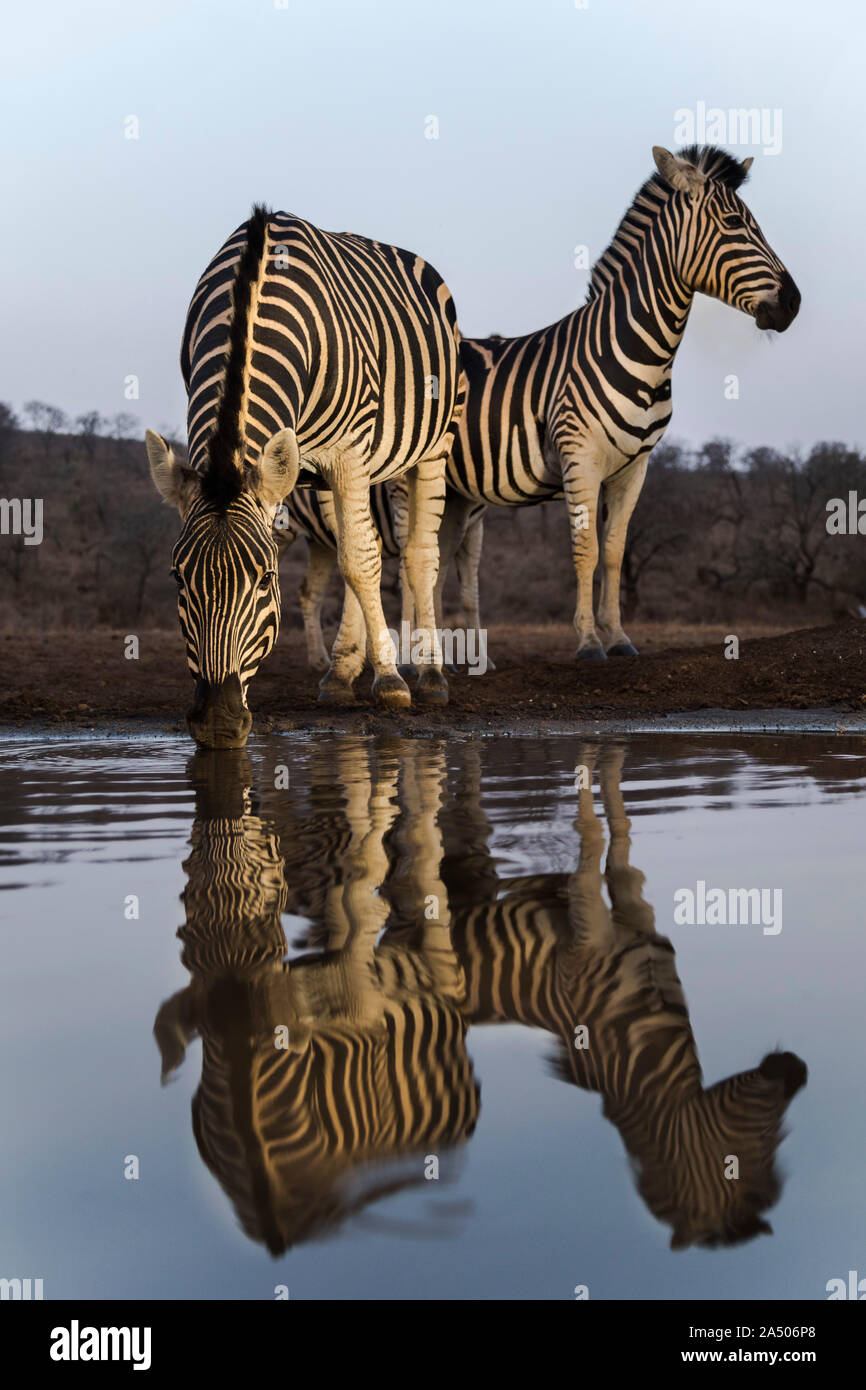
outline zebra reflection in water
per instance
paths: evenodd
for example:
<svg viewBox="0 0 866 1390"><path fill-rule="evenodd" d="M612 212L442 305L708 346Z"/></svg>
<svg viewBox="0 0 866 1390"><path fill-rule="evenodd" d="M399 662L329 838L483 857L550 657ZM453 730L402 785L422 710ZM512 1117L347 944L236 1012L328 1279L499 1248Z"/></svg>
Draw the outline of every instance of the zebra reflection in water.
<svg viewBox="0 0 866 1390"><path fill-rule="evenodd" d="M480 1096L466 1049L466 1028L505 1020L543 1029L555 1037L553 1070L570 1084L601 1094L604 1114L620 1132L642 1197L654 1216L672 1228L671 1247L731 1245L771 1229L764 1216L781 1192L775 1161L787 1105L806 1080L806 1066L790 1052L769 1053L757 1067L705 1088L672 944L655 931L653 910L643 897L643 874L630 864L630 825L620 789L624 752L618 745L583 745L577 759L598 774L609 844L588 787L577 794L578 863L572 873L504 879L497 874L482 797L482 754L474 743L457 745L457 777L450 785L444 745L428 740L341 740L336 752L314 749L308 785L277 794L263 819L251 813L247 755L196 755L197 814L188 861L183 959L193 982L160 1009L155 1029L165 1076L181 1062L186 1042L197 1032L203 1041L202 1080L193 1105L195 1135L202 1156L231 1198L245 1232L275 1253L334 1228L369 1203L424 1177L425 1157L459 1147L474 1132ZM307 918L306 954L288 963L280 916L288 909ZM280 1028L288 1047L274 1046Z"/></svg>
<svg viewBox="0 0 866 1390"><path fill-rule="evenodd" d="M473 1024L510 1020L544 1029L558 1037L552 1061L554 1072L568 1082L602 1095L604 1114L617 1128L627 1150L641 1195L655 1216L673 1228L671 1247L729 1245L772 1230L762 1214L779 1198L781 1187L774 1160L788 1103L806 1081L806 1066L792 1052L769 1053L755 1070L735 1074L705 1090L684 994L676 970L673 944L655 931L653 910L643 897L644 874L630 865L630 828L620 787L624 753L623 747L582 747L578 760L593 773L597 761L601 796L610 836L604 868L604 835L589 786L578 792L579 861L572 875L550 874L501 882L499 898L455 914L454 941L467 978L466 1013Z"/></svg>
<svg viewBox="0 0 866 1390"><path fill-rule="evenodd" d="M425 1157L441 1160L473 1132L478 1114L478 1089L465 1048L466 1022L458 1005L465 992L446 921L427 921L410 947L378 939L388 908L375 891L388 871L383 841L397 814L398 757L381 761L375 782L352 751L341 759L346 801L326 836L319 826L318 863L291 815L283 832L291 849L286 863L280 855L275 824L250 812L251 769L246 754L198 753L192 762L198 802L184 895L186 922L179 932L192 983L161 1006L155 1026L164 1079L182 1062L186 1045L196 1033L202 1037L202 1080L193 1102L193 1127L201 1156L230 1196L244 1231L276 1253L333 1227L384 1195L425 1180ZM305 870L321 909L322 951L288 961L281 917L294 894L306 895ZM417 1161L383 1173L380 1161L415 1155Z"/></svg>

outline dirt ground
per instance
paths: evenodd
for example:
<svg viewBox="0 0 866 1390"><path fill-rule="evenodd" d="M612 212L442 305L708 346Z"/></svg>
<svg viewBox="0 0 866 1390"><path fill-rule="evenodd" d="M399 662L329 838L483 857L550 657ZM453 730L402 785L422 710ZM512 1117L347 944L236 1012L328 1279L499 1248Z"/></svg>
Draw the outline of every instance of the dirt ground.
<svg viewBox="0 0 866 1390"><path fill-rule="evenodd" d="M783 632L764 626L739 626L739 659L725 659L725 629L632 624L630 634L643 653L637 658L578 664L574 659L575 638L569 626L489 629L488 650L498 669L479 676L461 674L451 677L448 709L415 709L404 713L378 712L369 694L369 673L358 682L358 708L332 710L318 703L318 677L307 669L300 630L286 629L250 688L250 704L258 730L316 728L374 729L383 720L389 728L407 733L499 728L552 720L562 724L611 721L703 710L866 710L866 622L847 620L833 625ZM0 634L0 723L18 731L31 726L87 726L122 719L127 727L156 720L167 730L181 729L192 688L178 631L140 631L138 660L125 659L123 631Z"/></svg>

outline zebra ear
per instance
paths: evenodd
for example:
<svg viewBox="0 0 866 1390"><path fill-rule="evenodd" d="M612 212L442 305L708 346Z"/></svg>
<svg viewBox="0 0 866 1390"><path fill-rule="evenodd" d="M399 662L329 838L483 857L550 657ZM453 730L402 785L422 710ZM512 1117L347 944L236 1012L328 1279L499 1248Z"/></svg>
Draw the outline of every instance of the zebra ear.
<svg viewBox="0 0 866 1390"><path fill-rule="evenodd" d="M294 488L300 469L300 453L295 432L290 429L284 429L273 436L266 445L257 464L248 467L246 471L247 485L268 508L276 508Z"/></svg>
<svg viewBox="0 0 866 1390"><path fill-rule="evenodd" d="M153 431L146 430L146 448L152 480L158 491L165 501L177 507L182 517L186 514L199 489L199 478L197 473L177 460L172 449L160 435Z"/></svg>
<svg viewBox="0 0 866 1390"><path fill-rule="evenodd" d="M745 176L750 169L754 161L754 156L750 156L741 161L740 166Z"/></svg>
<svg viewBox="0 0 866 1390"><path fill-rule="evenodd" d="M196 1027L192 1017L194 1003L191 986L187 986L162 1004L156 1018L153 1032L161 1056L161 1080L164 1085L169 1077L183 1062L187 1046L196 1034Z"/></svg>
<svg viewBox="0 0 866 1390"><path fill-rule="evenodd" d="M706 181L704 174L694 166L679 158L663 147L654 146L652 151L655 164L660 175L670 187L677 191L690 192L697 191Z"/></svg>

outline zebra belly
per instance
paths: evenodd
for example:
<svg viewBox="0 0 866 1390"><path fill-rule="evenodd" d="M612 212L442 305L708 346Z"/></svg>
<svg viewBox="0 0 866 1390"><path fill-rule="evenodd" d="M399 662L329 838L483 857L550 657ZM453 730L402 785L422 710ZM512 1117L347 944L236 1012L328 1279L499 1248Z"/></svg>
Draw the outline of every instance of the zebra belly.
<svg viewBox="0 0 866 1390"><path fill-rule="evenodd" d="M284 502L291 530L329 549L336 551L337 547L336 535L323 511L322 495L318 492L305 488L294 490ZM370 506L372 518L382 541L382 551L385 556L392 557L399 555L399 548L395 535L390 504L385 485L376 485L370 489Z"/></svg>
<svg viewBox="0 0 866 1390"><path fill-rule="evenodd" d="M494 452L496 442L494 430L485 439L481 434L469 440L462 431L449 458L446 471L447 485L466 498L500 506L516 506L537 504L562 495L562 479L558 460L545 449L538 422L533 420L512 425L510 443Z"/></svg>

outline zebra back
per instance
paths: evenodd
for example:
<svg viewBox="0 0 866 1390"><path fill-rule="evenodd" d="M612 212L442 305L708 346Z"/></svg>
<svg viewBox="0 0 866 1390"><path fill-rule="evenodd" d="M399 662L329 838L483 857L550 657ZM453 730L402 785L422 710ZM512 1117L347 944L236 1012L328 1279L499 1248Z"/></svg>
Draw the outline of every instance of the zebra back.
<svg viewBox="0 0 866 1390"><path fill-rule="evenodd" d="M295 431L303 462L299 485L315 483L315 470L322 459L353 452L373 482L399 472L427 457L444 456L449 444L460 391L459 336L452 297L435 269L413 253L356 235L328 233L289 213L264 213L264 247L248 319L250 367L245 379L239 432L249 463L255 463L267 441L285 427ZM238 227L212 259L196 287L188 310L181 351L181 366L188 394L189 459L194 468L204 470L217 416L232 319L232 287L253 220Z"/></svg>

